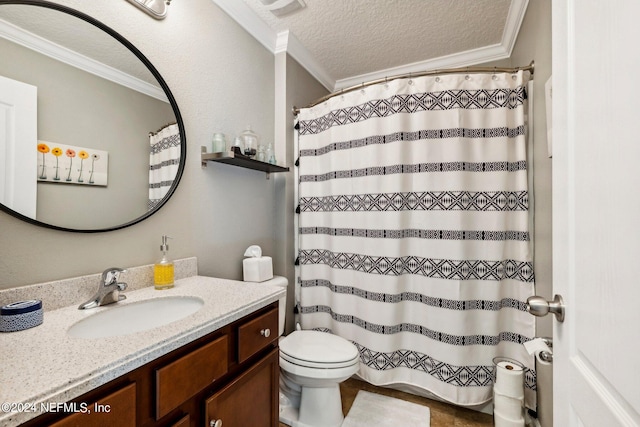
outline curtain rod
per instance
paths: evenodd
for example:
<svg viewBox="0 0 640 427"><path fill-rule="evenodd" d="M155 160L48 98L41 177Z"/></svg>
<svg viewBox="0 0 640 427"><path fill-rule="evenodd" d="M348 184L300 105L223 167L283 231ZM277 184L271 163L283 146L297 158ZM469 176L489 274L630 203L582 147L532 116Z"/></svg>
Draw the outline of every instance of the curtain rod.
<svg viewBox="0 0 640 427"><path fill-rule="evenodd" d="M534 72L535 64L533 60L528 66L511 68L497 67L468 67L445 69L438 69L427 71L411 73L407 73L374 80L339 90L324 96L312 102L304 108L310 108L319 104L337 95L339 95L369 86L398 79L435 75L465 73L515 73L519 71L529 71L532 80ZM300 109L294 106L292 110L294 115L299 115Z"/></svg>

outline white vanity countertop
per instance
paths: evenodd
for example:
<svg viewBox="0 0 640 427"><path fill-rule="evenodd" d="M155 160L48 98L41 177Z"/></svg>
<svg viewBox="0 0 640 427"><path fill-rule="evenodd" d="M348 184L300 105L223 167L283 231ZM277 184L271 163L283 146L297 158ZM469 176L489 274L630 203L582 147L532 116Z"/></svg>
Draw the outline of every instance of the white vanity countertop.
<svg viewBox="0 0 640 427"><path fill-rule="evenodd" d="M18 332L0 333L0 413L0 426L14 426L40 415L40 403L64 403L141 366L151 361L276 301L285 293L284 289L268 285L199 276L193 276L176 281L173 289L158 291L151 287L124 293L128 298L118 303L87 310L79 310L76 305L45 312L43 325ZM92 339L74 338L67 335L67 329L76 322L99 311L115 309L119 306L153 298L160 298L168 296L195 296L205 301L204 306L195 313L177 321L149 330L122 336ZM7 412L8 404L12 407L21 411Z"/></svg>

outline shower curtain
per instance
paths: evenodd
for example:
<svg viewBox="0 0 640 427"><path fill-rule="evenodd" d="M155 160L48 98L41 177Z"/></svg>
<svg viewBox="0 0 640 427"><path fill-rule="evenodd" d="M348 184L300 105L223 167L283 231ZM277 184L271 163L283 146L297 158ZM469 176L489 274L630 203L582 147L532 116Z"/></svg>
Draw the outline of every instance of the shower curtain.
<svg viewBox="0 0 640 427"><path fill-rule="evenodd" d="M492 399L493 357L508 357L525 364L525 400L533 406L535 383L533 361L521 344L534 336L534 319L525 309L526 299L535 292L529 228L525 114L526 91L522 71L515 74L456 74L395 80L331 98L323 104L301 110L298 117L299 177L298 283L301 328L323 330L344 337L355 344L360 353L360 378L377 385L409 385L460 405L479 405Z"/></svg>
<svg viewBox="0 0 640 427"><path fill-rule="evenodd" d="M159 130L157 133L149 133L150 147L149 188L149 193L148 210L153 209L165 196L172 185L178 171L181 153L181 143L179 129L177 124L170 124Z"/></svg>

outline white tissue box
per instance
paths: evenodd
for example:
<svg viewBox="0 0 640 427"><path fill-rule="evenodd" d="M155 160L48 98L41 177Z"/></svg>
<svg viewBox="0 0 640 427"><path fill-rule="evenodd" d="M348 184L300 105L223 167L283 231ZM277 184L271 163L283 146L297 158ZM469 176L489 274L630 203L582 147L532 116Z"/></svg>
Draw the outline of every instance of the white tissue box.
<svg viewBox="0 0 640 427"><path fill-rule="evenodd" d="M255 282L262 282L273 278L272 258L268 256L261 257L254 257L243 259L243 269L244 281Z"/></svg>

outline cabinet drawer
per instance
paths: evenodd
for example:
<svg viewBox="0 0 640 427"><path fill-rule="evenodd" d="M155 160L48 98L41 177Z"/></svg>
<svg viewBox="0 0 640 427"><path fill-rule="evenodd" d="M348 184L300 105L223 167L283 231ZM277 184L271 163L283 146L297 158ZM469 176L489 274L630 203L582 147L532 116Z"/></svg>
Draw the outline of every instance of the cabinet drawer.
<svg viewBox="0 0 640 427"><path fill-rule="evenodd" d="M268 312L252 320L245 323L238 328L238 362L241 363L269 344L277 340L278 330L278 310L275 308Z"/></svg>
<svg viewBox="0 0 640 427"><path fill-rule="evenodd" d="M65 418L55 423L51 424L51 427L80 427L109 426L136 427L136 384L133 383L118 390L93 403L88 404L88 413L76 413Z"/></svg>
<svg viewBox="0 0 640 427"><path fill-rule="evenodd" d="M228 337L224 335L179 359L161 368L156 371L156 419L159 419L200 391L227 372L228 360Z"/></svg>

